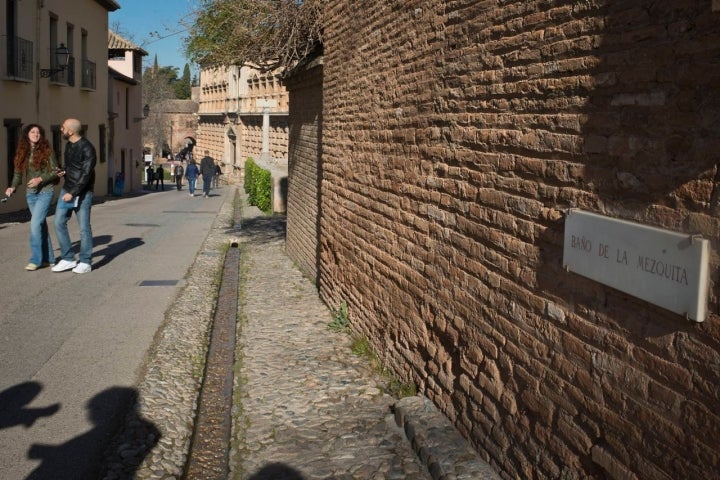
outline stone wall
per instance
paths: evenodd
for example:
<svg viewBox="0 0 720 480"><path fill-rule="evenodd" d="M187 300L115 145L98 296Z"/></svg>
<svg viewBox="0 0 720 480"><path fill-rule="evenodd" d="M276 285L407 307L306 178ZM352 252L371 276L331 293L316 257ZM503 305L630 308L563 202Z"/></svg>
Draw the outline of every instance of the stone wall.
<svg viewBox="0 0 720 480"><path fill-rule="evenodd" d="M513 478L707 479L717 475L720 459L720 332L718 267L720 124L720 17L709 2L661 1L375 1L353 2L329 0L326 5L319 278L320 294L331 307L347 300L354 331L368 337L385 364L420 387L498 470ZM561 269L564 211L573 207L712 239L710 317L700 325Z"/></svg>
<svg viewBox="0 0 720 480"><path fill-rule="evenodd" d="M322 58L318 58L294 73L287 82L290 101L289 129L287 219L286 251L306 276L317 282L317 270L319 226L319 205L320 183L322 176L321 161L323 96L322 87Z"/></svg>
<svg viewBox="0 0 720 480"><path fill-rule="evenodd" d="M194 159L199 163L200 159L204 156L204 151L208 150L211 157L226 162L224 157L225 145L225 131L227 127L225 118L220 115L199 115L199 134L197 140L197 144L193 150Z"/></svg>
<svg viewBox="0 0 720 480"><path fill-rule="evenodd" d="M198 144L194 150L196 161L200 159L205 149L209 150L211 157L220 161L225 165L223 181L230 182L242 182L245 162L248 157L257 159L262 151L262 114L230 115L205 114L199 116L199 128L201 132L198 138ZM287 159L288 126L287 115L270 115L269 147L271 156L275 159L283 160ZM232 130L235 135L233 146L227 134Z"/></svg>
<svg viewBox="0 0 720 480"><path fill-rule="evenodd" d="M262 127L263 121L262 114L256 114L254 115L242 115L240 118L240 124L238 128L241 136L240 152L244 158L251 157L255 158L259 157L262 151ZM270 115L269 146L269 150L272 158L287 160L288 138L288 124L287 115L283 114L281 115Z"/></svg>

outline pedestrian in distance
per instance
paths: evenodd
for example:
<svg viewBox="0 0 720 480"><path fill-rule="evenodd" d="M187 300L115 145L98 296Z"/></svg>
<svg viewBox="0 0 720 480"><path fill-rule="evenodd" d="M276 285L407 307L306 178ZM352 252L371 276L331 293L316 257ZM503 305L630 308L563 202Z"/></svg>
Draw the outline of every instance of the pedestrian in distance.
<svg viewBox="0 0 720 480"><path fill-rule="evenodd" d="M149 164L146 170L146 174L147 188L149 190L151 190L152 185L154 178L154 171L152 165L153 164Z"/></svg>
<svg viewBox="0 0 720 480"><path fill-rule="evenodd" d="M183 177L184 169L182 165L178 163L175 167L174 171L177 190L181 192L182 186L182 181Z"/></svg>
<svg viewBox="0 0 720 480"><path fill-rule="evenodd" d="M15 153L14 162L14 172L11 184L5 191L6 197L10 197L17 189L24 180L26 185L26 200L31 215L30 226L30 257L25 269L29 271L34 271L42 267L46 267L55 263L55 256L47 222L47 217L54 194L54 188L59 182L59 170L54 153L42 127L36 124L30 124L24 128Z"/></svg>
<svg viewBox="0 0 720 480"><path fill-rule="evenodd" d="M156 178L155 190L157 191L160 184L162 185L162 191L164 191L164 170L162 166L162 164L158 164L158 165L155 172L155 180Z"/></svg>
<svg viewBox="0 0 720 480"><path fill-rule="evenodd" d="M201 159L200 168L203 180L203 195L206 199L209 195L209 192L211 187L211 183L215 174L215 163L212 157L209 156L209 150L204 151L205 156Z"/></svg>
<svg viewBox="0 0 720 480"><path fill-rule="evenodd" d="M189 195L194 198L195 187L197 179L199 175L199 171L198 167L193 159L188 160L188 164L187 168L185 172L185 176L188 181Z"/></svg>
<svg viewBox="0 0 720 480"><path fill-rule="evenodd" d="M219 163L215 163L215 169L213 179L213 188L218 188L219 186L219 180L220 176L223 173Z"/></svg>
<svg viewBox="0 0 720 480"><path fill-rule="evenodd" d="M81 274L88 273L92 270L92 259L93 239L90 219L95 179L96 151L92 143L82 135L81 123L78 119L70 118L64 121L61 127L62 136L67 140L64 153L64 184L60 191L55 213L54 222L55 231L60 247L60 254L61 260L51 269L55 272L63 272L71 269L75 273ZM68 231L67 224L74 211L78 222L80 237L80 247L78 255L79 263L75 259L75 255Z"/></svg>

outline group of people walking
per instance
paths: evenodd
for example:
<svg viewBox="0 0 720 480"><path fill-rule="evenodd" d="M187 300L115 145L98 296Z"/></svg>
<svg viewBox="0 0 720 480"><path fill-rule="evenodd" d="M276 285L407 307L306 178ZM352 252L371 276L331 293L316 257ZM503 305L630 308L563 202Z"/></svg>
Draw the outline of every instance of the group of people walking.
<svg viewBox="0 0 720 480"><path fill-rule="evenodd" d="M12 196L24 181L26 188L26 200L31 215L30 226L30 258L25 270L32 271L51 266L53 272L72 271L79 274L91 272L93 239L90 219L95 179L96 155L95 147L82 134L82 124L78 119L70 118L62 122L61 133L67 141L62 162L58 161L43 127L37 124L29 124L23 130L14 158L14 173L10 185L5 192L5 200ZM195 196L195 184L201 174L203 181L203 196L208 197L212 183L218 185L219 175L223 173L206 150L199 166L189 158L187 168L177 165L174 172L177 189L181 191L183 174L188 181L190 196ZM54 229L60 248L59 262L55 255L47 221L55 190L62 178L63 182L55 208ZM76 260L75 254L68 230L68 223L74 211L77 218L80 236L80 246ZM148 166L148 187L153 179L164 189L164 171L161 164L154 172Z"/></svg>
<svg viewBox="0 0 720 480"><path fill-rule="evenodd" d="M219 178L222 173L221 169L210 156L208 150L205 151L199 166L194 159L190 158L187 162L187 167L185 168L180 164L169 167L174 169L172 173L175 179L177 191L182 190L183 182L183 177L187 179L188 185L189 195L194 197L198 178L202 177L202 182L203 196L208 198L211 187L217 188L219 184ZM146 172L148 185L148 190L155 182L155 190L158 190L160 184L163 191L164 189L164 170L162 164L159 164L154 171L151 164L149 165Z"/></svg>
<svg viewBox="0 0 720 480"><path fill-rule="evenodd" d="M14 158L14 172L11 184L5 191L6 199L14 194L22 182L26 184L26 199L31 216L30 227L30 258L25 270L32 271L52 265L52 272L63 272L69 270L81 274L91 272L93 241L90 219L95 179L96 151L92 143L82 135L82 123L77 119L69 118L62 123L61 130L63 137L67 140L62 165L58 161L42 126L33 123L24 128ZM57 202L54 219L54 230L60 246L60 259L57 263L47 222L47 218L54 194L54 190L60 179L64 180ZM67 224L74 211L76 215L80 234L80 246L77 262L70 237Z"/></svg>
<svg viewBox="0 0 720 480"><path fill-rule="evenodd" d="M191 197L195 195L195 184L199 176L202 176L203 186L203 197L208 197L213 181L217 188L218 182L215 178L219 179L219 175L222 174L220 168L209 155L209 151L205 149L203 158L201 159L199 168L193 161L189 164L186 172L186 176L188 179L188 185Z"/></svg>

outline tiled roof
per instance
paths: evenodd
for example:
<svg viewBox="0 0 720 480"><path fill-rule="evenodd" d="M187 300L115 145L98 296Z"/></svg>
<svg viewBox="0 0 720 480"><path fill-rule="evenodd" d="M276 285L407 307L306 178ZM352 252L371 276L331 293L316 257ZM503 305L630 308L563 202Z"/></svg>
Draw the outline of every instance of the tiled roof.
<svg viewBox="0 0 720 480"><path fill-rule="evenodd" d="M96 2L106 9L111 12L121 8L119 4L113 0L96 0Z"/></svg>
<svg viewBox="0 0 720 480"><path fill-rule="evenodd" d="M137 51L144 55L148 55L148 52L112 31L108 29L108 49L123 50L128 50Z"/></svg>

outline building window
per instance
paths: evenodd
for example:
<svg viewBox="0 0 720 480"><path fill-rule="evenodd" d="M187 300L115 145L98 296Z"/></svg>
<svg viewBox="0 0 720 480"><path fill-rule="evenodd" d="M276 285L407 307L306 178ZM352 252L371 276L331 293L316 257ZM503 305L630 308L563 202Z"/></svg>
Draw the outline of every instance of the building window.
<svg viewBox="0 0 720 480"><path fill-rule="evenodd" d="M72 24L68 23L66 27L66 45L71 55L67 66L66 73L66 79L69 86L75 86L75 63L74 40L74 27Z"/></svg>
<svg viewBox="0 0 720 480"><path fill-rule="evenodd" d="M56 125L51 126L52 137L51 142L54 153L58 163L58 165L63 166L64 160L61 142L62 138L62 134L60 130L60 125Z"/></svg>
<svg viewBox="0 0 720 480"><path fill-rule="evenodd" d="M14 171L14 156L20 139L22 123L20 119L4 119L4 125L6 130L7 146L6 154L7 164L7 185L11 184Z"/></svg>
<svg viewBox="0 0 720 480"><path fill-rule="evenodd" d="M102 163L106 162L107 158L106 145L106 127L104 124L99 126L99 143L98 147L99 155L99 162Z"/></svg>
<svg viewBox="0 0 720 480"><path fill-rule="evenodd" d="M81 35L81 88L92 89L92 90L96 89L96 64L87 58L87 52L88 32L83 29Z"/></svg>
<svg viewBox="0 0 720 480"><path fill-rule="evenodd" d="M17 35L17 0L6 0L6 73L7 77L31 81L33 78L33 43L18 36Z"/></svg>
<svg viewBox="0 0 720 480"><path fill-rule="evenodd" d="M65 71L59 71L57 59L55 53L59 45L58 38L58 17L54 14L50 12L49 21L49 48L47 52L49 59L50 70L58 70L50 75L50 82L61 83L66 83L66 78Z"/></svg>

